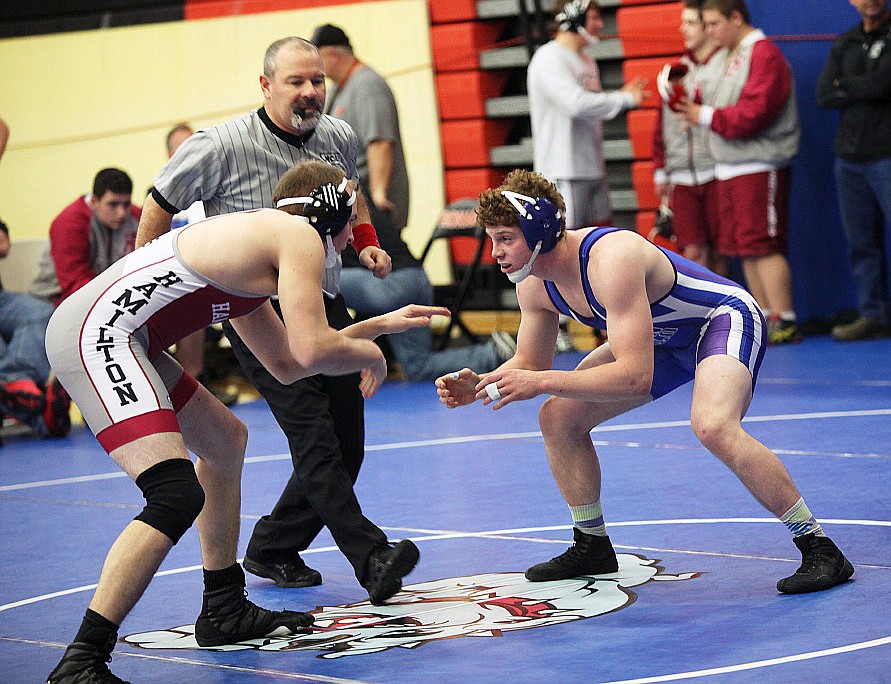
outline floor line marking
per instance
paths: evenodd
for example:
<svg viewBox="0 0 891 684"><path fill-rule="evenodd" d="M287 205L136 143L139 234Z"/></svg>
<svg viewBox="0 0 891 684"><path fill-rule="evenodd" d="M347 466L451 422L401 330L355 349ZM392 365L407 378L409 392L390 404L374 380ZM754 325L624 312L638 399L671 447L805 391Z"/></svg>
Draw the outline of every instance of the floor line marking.
<svg viewBox="0 0 891 684"><path fill-rule="evenodd" d="M675 681L756 669L856 651L891 644L891 635L848 645L775 658L712 668L633 679L615 680L603 684L654 684L660 682ZM657 521L621 521L610 526L624 526L670 524L705 524L734 522L743 523L776 523L774 518L699 518L695 519L673 519ZM568 529L567 525L501 530L472 533L466 536L492 535L550 530ZM53 597L73 593L90 587L84 587L51 594L1 606L0 611ZM205 664L183 658L156 656L140 653L122 652L119 654L173 662L181 661L185 664ZM841 524L891 526L891 521L879 521L826 519L826 523ZM173 574L199 568L200 566L170 570L158 574ZM461 535L457 533L426 536L426 539L446 538ZM307 679L313 675L305 675L303 681L325 681L336 682L336 680ZM415 614L425 614L446 608L441 607ZM240 670L235 666L218 666L223 669ZM265 674L262 670L247 670L259 674ZM418 537L414 541L424 541L425 537ZM291 675L295 679L303 675ZM547 587L543 585L542 590L547 591Z"/></svg>
<svg viewBox="0 0 891 684"><path fill-rule="evenodd" d="M42 487L87 482L102 481L100 480L123 478L128 477L126 473L122 471L115 471L113 472L90 475L61 478L57 479L36 481L23 483L0 486L0 492L14 491Z"/></svg>
<svg viewBox="0 0 891 684"><path fill-rule="evenodd" d="M869 387L891 387L891 380L856 380L852 381L846 380L841 381L805 379L793 378L780 378L776 377L772 378L759 377L758 382L763 384L786 385L809 386L831 386L854 387L858 386Z"/></svg>
<svg viewBox="0 0 891 684"><path fill-rule="evenodd" d="M770 659L714 668L663 675L633 679L615 680L602 684L654 684L660 682L675 681L750 670L851 652L891 644L891 636L863 642L859 642L843 646Z"/></svg>
<svg viewBox="0 0 891 684"><path fill-rule="evenodd" d="M256 674L276 677L298 681L319 682L329 684L372 684L362 680L348 679L340 677L283 671L266 668L256 668L203 661L177 656L164 656L146 653L139 651L127 651L117 650L113 652L115 658L123 657L138 658L171 663L192 665L219 670L230 671L246 674ZM21 638L0 636L0 642L7 642L64 649L68 646L62 643Z"/></svg>
<svg viewBox="0 0 891 684"><path fill-rule="evenodd" d="M537 537L516 536L509 534L482 532L466 532L451 530L434 530L422 528L388 527L380 528L388 532L405 532L429 535L421 538L416 537L414 541L430 541L454 538L480 538L504 540L529 541L527 542L567 545L568 540ZM724 552L718 552L621 544L613 544L614 548L632 551L641 551L657 553L671 553L745 559L750 560L763 560L780 562L801 563L800 557L795 559ZM826 523L847 524L863 523L872 526L891 526L891 521L835 521L828 519L821 521ZM714 519L720 521L776 523L772 517L762 519ZM856 568L891 570L891 566L873 564L853 563ZM571 530L571 525L548 527L547 530ZM642 525L643 522L635 521L631 524Z"/></svg>
<svg viewBox="0 0 891 684"><path fill-rule="evenodd" d="M377 445L367 445L365 451L370 452L485 441L541 438L541 431L528 432L474 435L390 443ZM794 414L780 414L745 417L742 423L857 417L865 417L891 415L891 408L880 409L818 412ZM0 493L42 487L127 477L121 470L115 472L21 483L0 486ZM665 428L689 426L690 420L670 421L598 426L592 433L596 435L603 432ZM271 455L246 457L245 463L257 463L291 458L290 454L277 454Z"/></svg>
<svg viewBox="0 0 891 684"><path fill-rule="evenodd" d="M416 542L420 542L464 538L492 538L517 539L514 535L532 532L567 530L572 526L556 525L472 532L468 531L444 531L411 538ZM766 523L777 524L776 518L694 518L692 519L672 519L610 522L610 527L695 524L751 523ZM95 589L97 585L94 583L32 597L1 605L0 612L64 596ZM821 523L831 524L891 527L891 521L873 520L821 519ZM154 578L202 570L200 564L156 572ZM305 555L338 550L336 546L309 548L300 554ZM543 540L550 544L558 540ZM402 529L385 527L385 530ZM244 559L236 559L239 563Z"/></svg>

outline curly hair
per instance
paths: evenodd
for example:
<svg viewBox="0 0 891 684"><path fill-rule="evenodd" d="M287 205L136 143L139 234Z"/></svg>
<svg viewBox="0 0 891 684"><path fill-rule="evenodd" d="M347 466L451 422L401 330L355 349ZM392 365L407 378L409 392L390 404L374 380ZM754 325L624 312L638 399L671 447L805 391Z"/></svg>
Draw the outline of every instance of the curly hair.
<svg viewBox="0 0 891 684"><path fill-rule="evenodd" d="M512 204L502 194L503 189L534 197L543 197L554 203L560 211L563 218L561 220L565 226L565 203L556 186L540 174L522 169L516 169L506 176L501 186L493 189L487 189L479 195L478 203L476 208L477 220L484 229L489 226L500 226L519 227L519 214Z"/></svg>

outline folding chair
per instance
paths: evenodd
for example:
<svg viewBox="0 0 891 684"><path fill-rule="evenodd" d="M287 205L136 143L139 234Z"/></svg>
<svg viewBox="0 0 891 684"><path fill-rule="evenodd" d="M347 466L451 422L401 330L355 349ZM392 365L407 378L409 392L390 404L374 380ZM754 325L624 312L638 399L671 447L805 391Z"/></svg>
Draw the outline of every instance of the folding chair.
<svg viewBox="0 0 891 684"><path fill-rule="evenodd" d="M444 335L439 344L439 349L443 349L450 343L452 330L456 326L473 343L479 342L479 338L470 330L460 317L472 284L478 272L483 256L487 238L485 231L477 224L475 210L475 199L465 198L449 203L444 210L420 257L423 264L434 242L440 239L450 239L458 237L471 237L478 240L473 258L464 270L461 280L457 285L438 286L434 288L436 301L448 306L452 314Z"/></svg>

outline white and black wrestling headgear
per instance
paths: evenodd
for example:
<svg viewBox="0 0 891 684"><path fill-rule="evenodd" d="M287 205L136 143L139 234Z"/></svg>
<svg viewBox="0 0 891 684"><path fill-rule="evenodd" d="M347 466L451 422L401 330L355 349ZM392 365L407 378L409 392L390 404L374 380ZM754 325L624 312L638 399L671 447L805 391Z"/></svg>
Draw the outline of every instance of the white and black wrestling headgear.
<svg viewBox="0 0 891 684"><path fill-rule="evenodd" d="M561 11L556 14L554 19L558 31L562 31L575 32L583 36L589 43L593 43L597 42L597 38L588 33L585 27L587 10L589 9L592 0L572 0L565 4Z"/></svg>
<svg viewBox="0 0 891 684"><path fill-rule="evenodd" d="M330 182L325 183L313 189L308 196L282 198L276 202L276 208L297 204L304 204L303 215L316 230L326 244L326 268L332 268L337 261L337 254L333 244L333 239L342 232L352 215L352 208L356 201L356 191L348 189L348 181L345 176L337 186Z"/></svg>

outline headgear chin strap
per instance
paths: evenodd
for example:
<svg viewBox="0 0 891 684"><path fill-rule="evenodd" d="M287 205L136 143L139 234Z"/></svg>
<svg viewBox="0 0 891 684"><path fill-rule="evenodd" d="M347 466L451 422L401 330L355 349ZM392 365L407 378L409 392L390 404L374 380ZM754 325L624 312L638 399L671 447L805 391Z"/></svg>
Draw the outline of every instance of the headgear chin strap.
<svg viewBox="0 0 891 684"><path fill-rule="evenodd" d="M506 274L510 281L515 284L522 282L524 280L530 275L534 262L539 254L541 247L541 242L535 248L530 258L524 266L518 270Z"/></svg>
<svg viewBox="0 0 891 684"><path fill-rule="evenodd" d="M326 248L326 253L325 268L328 269L334 268L337 263L338 258L338 254L334 245L333 240L330 234L325 234Z"/></svg>
<svg viewBox="0 0 891 684"><path fill-rule="evenodd" d="M529 248L533 250L530 258L524 266L518 270L507 274L508 278L515 284L521 282L530 274L534 262L539 254L548 252L555 248L563 233L562 214L554 203L546 198L539 197L535 198L508 190L502 190L501 194L510 202L520 215L519 224L525 240Z"/></svg>
<svg viewBox="0 0 891 684"><path fill-rule="evenodd" d="M583 37L586 41L589 46L597 45L600 41L600 36L589 34L583 27L578 29L577 33Z"/></svg>

